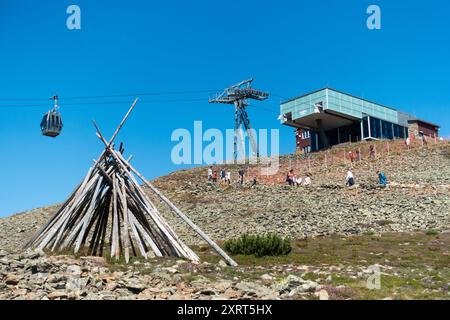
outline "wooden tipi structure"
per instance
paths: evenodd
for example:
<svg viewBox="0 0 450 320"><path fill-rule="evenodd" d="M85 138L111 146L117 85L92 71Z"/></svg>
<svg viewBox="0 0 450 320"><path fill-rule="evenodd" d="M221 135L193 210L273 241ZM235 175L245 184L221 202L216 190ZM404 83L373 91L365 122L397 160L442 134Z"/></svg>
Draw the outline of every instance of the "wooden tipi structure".
<svg viewBox="0 0 450 320"><path fill-rule="evenodd" d="M109 254L111 258L118 258L123 255L127 263L131 256L153 257L172 256L180 257L199 262L199 257L179 238L144 192L138 181L138 178L148 187L183 220L206 241L226 260L229 265L236 266L235 262L215 243L182 212L137 171L123 155L122 145L117 151L114 147L114 140L139 99L136 99L114 133L111 139L107 142L94 122L99 139L104 143L105 149L88 172L85 178L56 213L26 245L27 248L46 249L53 251L72 250L77 254L82 248L87 249L87 254L101 256Z"/></svg>

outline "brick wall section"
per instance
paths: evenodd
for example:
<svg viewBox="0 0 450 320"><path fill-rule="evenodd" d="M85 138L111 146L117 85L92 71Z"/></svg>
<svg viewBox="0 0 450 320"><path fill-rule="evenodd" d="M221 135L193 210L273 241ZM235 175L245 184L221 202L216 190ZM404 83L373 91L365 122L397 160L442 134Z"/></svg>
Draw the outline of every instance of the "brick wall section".
<svg viewBox="0 0 450 320"><path fill-rule="evenodd" d="M296 147L297 151L302 151L303 148L311 145L311 138L309 138L303 139L302 137L303 129L300 129L300 128L296 130Z"/></svg>
<svg viewBox="0 0 450 320"><path fill-rule="evenodd" d="M414 135L418 136L418 134L421 130L426 136L433 138L438 136L438 128L429 124L418 121L409 124L409 132L414 134Z"/></svg>

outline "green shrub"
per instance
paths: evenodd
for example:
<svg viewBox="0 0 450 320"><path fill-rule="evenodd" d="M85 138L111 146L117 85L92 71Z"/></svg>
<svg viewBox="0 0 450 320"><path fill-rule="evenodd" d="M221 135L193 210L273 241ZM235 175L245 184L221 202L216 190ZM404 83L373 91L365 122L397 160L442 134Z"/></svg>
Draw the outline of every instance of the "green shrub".
<svg viewBox="0 0 450 320"><path fill-rule="evenodd" d="M434 236L439 234L439 231L432 229L430 230L428 230L424 233L429 236Z"/></svg>
<svg viewBox="0 0 450 320"><path fill-rule="evenodd" d="M259 235L251 235L245 234L236 239L232 239L225 242L224 245L225 250L234 255L254 255L258 257L269 256L275 256L288 255L292 250L290 238L283 238L275 234Z"/></svg>

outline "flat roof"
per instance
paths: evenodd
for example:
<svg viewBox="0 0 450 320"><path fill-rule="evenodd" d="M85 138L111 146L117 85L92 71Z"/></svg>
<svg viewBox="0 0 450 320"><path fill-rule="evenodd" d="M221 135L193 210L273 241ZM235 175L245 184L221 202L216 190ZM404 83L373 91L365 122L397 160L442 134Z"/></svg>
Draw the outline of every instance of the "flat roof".
<svg viewBox="0 0 450 320"><path fill-rule="evenodd" d="M293 101L307 96L313 94L327 89L330 90L358 99L359 99L366 102L376 104L378 105L392 110L399 111L399 110L392 107L387 106L370 100L365 99L361 97L360 97L337 90L330 87L326 87L307 93L290 99L283 102L281 102L281 104L285 104Z"/></svg>
<svg viewBox="0 0 450 320"><path fill-rule="evenodd" d="M416 118L412 118L414 119L410 119L409 118L408 123L413 122L421 122L435 127L440 128L440 126L436 124L432 123L431 122Z"/></svg>

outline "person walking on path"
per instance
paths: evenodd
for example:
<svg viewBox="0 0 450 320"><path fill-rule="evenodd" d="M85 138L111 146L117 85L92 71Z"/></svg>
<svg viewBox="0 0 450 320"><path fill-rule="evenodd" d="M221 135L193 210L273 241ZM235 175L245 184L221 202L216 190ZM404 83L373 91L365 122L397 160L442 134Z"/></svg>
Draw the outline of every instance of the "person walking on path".
<svg viewBox="0 0 450 320"><path fill-rule="evenodd" d="M377 170L377 173L379 181L379 185L383 187L386 187L387 185L387 178L385 174L385 173L380 170Z"/></svg>
<svg viewBox="0 0 450 320"><path fill-rule="evenodd" d="M354 155L353 151L349 151L348 153L348 157L351 162L352 163L353 163L355 159L355 155Z"/></svg>
<svg viewBox="0 0 450 320"><path fill-rule="evenodd" d="M231 184L231 172L229 171L227 171L226 174L225 182L229 184Z"/></svg>
<svg viewBox="0 0 450 320"><path fill-rule="evenodd" d="M371 159L375 159L376 157L376 153L374 145L370 145L369 150L369 154Z"/></svg>
<svg viewBox="0 0 450 320"><path fill-rule="evenodd" d="M242 185L244 184L244 180L245 172L244 170L239 170L238 174L239 173L240 184Z"/></svg>
<svg viewBox="0 0 450 320"><path fill-rule="evenodd" d="M354 185L355 183L354 175L353 174L351 170L352 169L348 169L347 175L346 178L346 186L350 187Z"/></svg>
<svg viewBox="0 0 450 320"><path fill-rule="evenodd" d="M213 172L213 168L212 166L208 168L208 181L211 181L212 180Z"/></svg>
<svg viewBox="0 0 450 320"><path fill-rule="evenodd" d="M251 187L253 188L257 186L257 180L256 176L254 176L252 182Z"/></svg>
<svg viewBox="0 0 450 320"><path fill-rule="evenodd" d="M426 146L427 146L428 143L427 142L426 136L423 134L422 137L423 145Z"/></svg>
<svg viewBox="0 0 450 320"><path fill-rule="evenodd" d="M356 155L356 160L360 162L362 161L362 156L360 150L361 149L358 149L355 151Z"/></svg>

